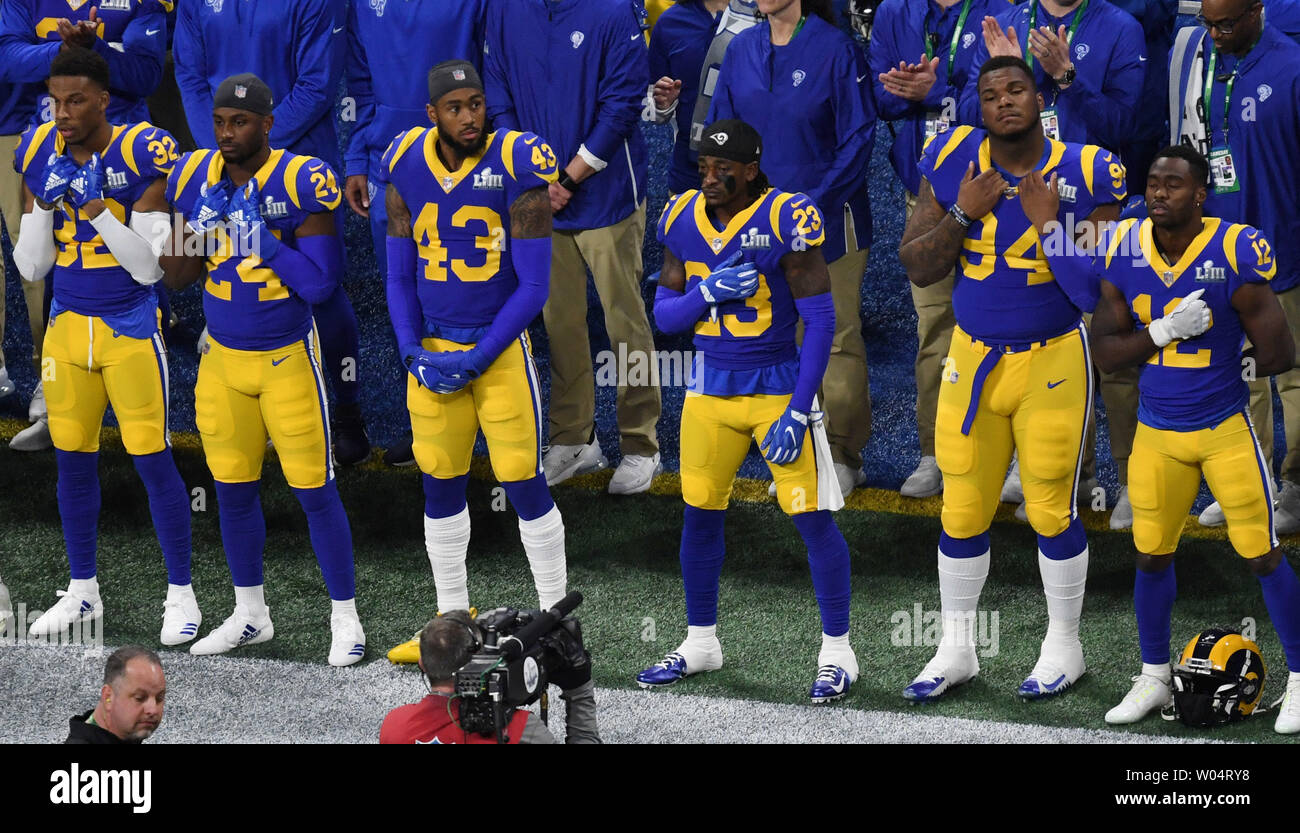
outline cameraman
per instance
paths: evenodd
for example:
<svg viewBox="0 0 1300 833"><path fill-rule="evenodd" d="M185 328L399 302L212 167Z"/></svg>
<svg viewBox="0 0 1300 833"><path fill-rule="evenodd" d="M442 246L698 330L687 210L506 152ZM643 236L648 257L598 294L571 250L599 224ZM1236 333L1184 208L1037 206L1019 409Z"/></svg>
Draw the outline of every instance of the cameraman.
<svg viewBox="0 0 1300 833"><path fill-rule="evenodd" d="M459 700L455 696L455 672L467 663L482 640L478 625L466 610L449 612L429 622L420 634L420 667L430 683L431 693L418 703L397 707L386 716L380 730L380 743L495 743L495 737L466 732L459 725ZM566 743L600 743L590 662L582 649L580 633L574 628L564 630L575 638L574 644L586 661L565 672L551 674L550 681L562 689L562 698L567 702ZM543 723L528 711L517 710L507 724L508 743L549 744L558 742Z"/></svg>

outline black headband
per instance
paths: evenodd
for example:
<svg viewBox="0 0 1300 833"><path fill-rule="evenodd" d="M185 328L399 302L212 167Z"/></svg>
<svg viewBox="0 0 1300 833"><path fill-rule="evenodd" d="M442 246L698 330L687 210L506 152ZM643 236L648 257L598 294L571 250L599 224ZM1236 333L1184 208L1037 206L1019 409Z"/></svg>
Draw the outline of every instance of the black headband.
<svg viewBox="0 0 1300 833"><path fill-rule="evenodd" d="M430 70L428 76L428 86L430 103L435 104L446 94L456 89L471 88L483 92L484 88L479 75L472 64L463 60L451 60L439 64Z"/></svg>

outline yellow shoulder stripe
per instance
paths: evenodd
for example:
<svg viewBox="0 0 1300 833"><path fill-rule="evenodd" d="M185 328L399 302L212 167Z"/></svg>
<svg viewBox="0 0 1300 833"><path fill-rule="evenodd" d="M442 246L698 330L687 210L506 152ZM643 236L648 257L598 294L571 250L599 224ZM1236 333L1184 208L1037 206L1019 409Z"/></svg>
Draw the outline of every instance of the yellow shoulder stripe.
<svg viewBox="0 0 1300 833"><path fill-rule="evenodd" d="M697 190L689 190L678 196L676 200L667 212L669 212L664 222L664 233L667 234L676 220L699 193Z"/></svg>
<svg viewBox="0 0 1300 833"><path fill-rule="evenodd" d="M1094 169L1097 153L1101 150L1098 146L1092 145L1084 145L1081 150L1080 161L1083 179L1087 192L1090 194L1094 193L1093 181L1094 177Z"/></svg>
<svg viewBox="0 0 1300 833"><path fill-rule="evenodd" d="M204 149L191 153L177 175L176 186L174 193L177 198L181 195L192 176L202 165L205 158L211 151Z"/></svg>
<svg viewBox="0 0 1300 833"><path fill-rule="evenodd" d="M502 161L507 173L513 179L517 178L515 176L513 154L513 147L516 142L523 134L518 131L506 131L500 153Z"/></svg>
<svg viewBox="0 0 1300 833"><path fill-rule="evenodd" d="M960 125L954 130L952 135L935 159L934 168L936 171L940 167L948 156L957 149L970 134L973 129L971 125Z"/></svg>
<svg viewBox="0 0 1300 833"><path fill-rule="evenodd" d="M41 125L34 131L32 139L25 152L22 164L22 168L25 173L31 163L55 126L53 122L48 122ZM60 150L59 145L60 137L56 136L56 151Z"/></svg>
<svg viewBox="0 0 1300 833"><path fill-rule="evenodd" d="M1129 218L1120 221L1116 227L1108 245L1105 260L1106 268L1110 266L1113 258L1120 246L1122 242L1131 232L1134 226L1138 222L1137 218Z"/></svg>
<svg viewBox="0 0 1300 833"><path fill-rule="evenodd" d="M301 208L298 192L297 174L311 157L305 156L295 156L287 165L283 175L283 179L287 194L295 207Z"/></svg>
<svg viewBox="0 0 1300 833"><path fill-rule="evenodd" d="M793 198L796 194L788 192L781 192L772 202L770 210L769 219L770 225L779 242L784 242L781 232L780 213L783 206Z"/></svg>
<svg viewBox="0 0 1300 833"><path fill-rule="evenodd" d="M404 154L427 130L426 128L415 128L408 131L403 135L399 144L393 155L389 165L389 171L392 172L400 159Z"/></svg>
<svg viewBox="0 0 1300 833"><path fill-rule="evenodd" d="M152 125L146 122L141 122L126 130L120 139L120 144L122 157L130 170L137 175L141 174L134 158L134 142L137 136Z"/></svg>

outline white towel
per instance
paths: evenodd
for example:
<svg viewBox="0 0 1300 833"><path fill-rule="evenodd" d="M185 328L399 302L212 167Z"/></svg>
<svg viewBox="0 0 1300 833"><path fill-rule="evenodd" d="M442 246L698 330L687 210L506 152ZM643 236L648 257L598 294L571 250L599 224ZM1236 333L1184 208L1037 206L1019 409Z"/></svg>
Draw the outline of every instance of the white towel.
<svg viewBox="0 0 1300 833"><path fill-rule="evenodd" d="M1186 144L1206 156L1209 151L1209 141L1203 109L1203 98L1206 66L1205 55L1207 32L1203 27L1184 27L1178 31L1174 47L1171 52L1169 102L1171 144ZM1190 64L1182 90L1179 86L1189 51L1191 51Z"/></svg>
<svg viewBox="0 0 1300 833"><path fill-rule="evenodd" d="M839 511L845 504L836 474L824 423L824 414L819 408L818 400L814 396L810 418L810 423L812 434L815 466L817 474L818 510Z"/></svg>

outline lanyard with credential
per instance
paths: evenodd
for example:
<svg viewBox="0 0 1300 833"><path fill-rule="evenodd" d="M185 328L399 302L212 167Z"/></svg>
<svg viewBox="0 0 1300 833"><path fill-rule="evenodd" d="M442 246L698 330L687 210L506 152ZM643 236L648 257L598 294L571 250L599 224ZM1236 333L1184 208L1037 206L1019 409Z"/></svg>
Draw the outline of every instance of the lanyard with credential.
<svg viewBox="0 0 1300 833"><path fill-rule="evenodd" d="M970 9L972 0L964 0L951 40L947 66L947 73L945 81L950 81L957 49ZM926 33L925 42L925 52L927 60L932 59L934 54L934 44L930 33ZM933 37L937 40L937 32Z"/></svg>
<svg viewBox="0 0 1300 833"><path fill-rule="evenodd" d="M1207 127L1209 128L1211 145L1213 143L1213 128L1211 110L1211 95L1214 84L1217 56L1217 49L1211 44L1209 57L1207 63L1208 72L1203 95L1203 105ZM1231 97L1240 64L1239 60L1225 86L1224 109L1224 116L1222 128L1224 145L1227 143L1229 129Z"/></svg>
<svg viewBox="0 0 1300 833"><path fill-rule="evenodd" d="M1028 31L1033 31L1036 27L1037 15L1039 4L1038 0L1033 0L1030 11L1029 26L1026 33L1025 54L1025 60L1032 71L1035 59L1029 49L1028 36ZM1067 44L1072 43L1072 39L1089 4L1090 0L1083 0L1073 17L1067 33Z"/></svg>

